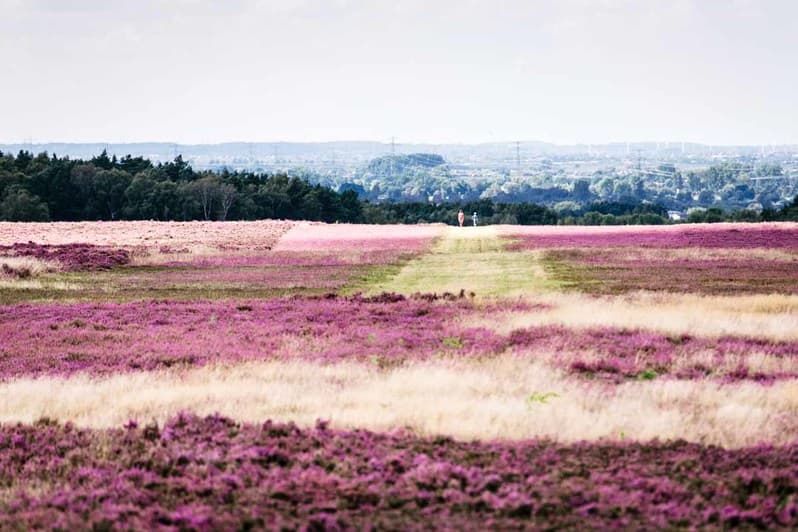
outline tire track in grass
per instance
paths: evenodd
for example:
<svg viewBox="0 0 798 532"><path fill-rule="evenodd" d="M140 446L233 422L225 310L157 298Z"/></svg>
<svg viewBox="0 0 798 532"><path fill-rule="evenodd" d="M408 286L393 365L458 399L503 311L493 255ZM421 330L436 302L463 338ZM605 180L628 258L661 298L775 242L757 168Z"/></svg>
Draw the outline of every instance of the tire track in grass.
<svg viewBox="0 0 798 532"><path fill-rule="evenodd" d="M537 294L557 287L559 283L547 278L540 262L540 253L535 251L509 251L505 249L505 242L496 226L480 227L448 227L432 251L406 264L392 277L371 286L368 293L377 293L385 291L407 294L418 292L473 292L479 296L515 296Z"/></svg>

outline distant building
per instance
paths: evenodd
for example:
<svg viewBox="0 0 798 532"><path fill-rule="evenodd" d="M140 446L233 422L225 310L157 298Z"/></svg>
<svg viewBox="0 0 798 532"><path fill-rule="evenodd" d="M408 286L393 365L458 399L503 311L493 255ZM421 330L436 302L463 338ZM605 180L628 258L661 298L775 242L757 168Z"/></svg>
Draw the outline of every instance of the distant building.
<svg viewBox="0 0 798 532"><path fill-rule="evenodd" d="M687 216L685 212L673 210L670 210L666 213L668 214L668 218L673 221L679 221L686 220Z"/></svg>

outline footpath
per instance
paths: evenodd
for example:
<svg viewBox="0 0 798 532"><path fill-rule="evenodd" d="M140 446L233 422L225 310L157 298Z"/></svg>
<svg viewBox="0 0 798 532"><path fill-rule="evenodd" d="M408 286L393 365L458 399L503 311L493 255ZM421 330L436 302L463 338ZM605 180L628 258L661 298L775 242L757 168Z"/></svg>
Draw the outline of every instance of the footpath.
<svg viewBox="0 0 798 532"><path fill-rule="evenodd" d="M410 262L401 268L397 274L385 281L372 286L370 293L379 293L384 291L408 294L419 292L444 292L459 293L462 288L466 293L473 292L479 297L514 296L539 293L551 287L552 283L547 280L537 252L521 252L509 251L504 248L506 241L500 236L498 228L491 226L479 227L448 227L430 252Z"/></svg>

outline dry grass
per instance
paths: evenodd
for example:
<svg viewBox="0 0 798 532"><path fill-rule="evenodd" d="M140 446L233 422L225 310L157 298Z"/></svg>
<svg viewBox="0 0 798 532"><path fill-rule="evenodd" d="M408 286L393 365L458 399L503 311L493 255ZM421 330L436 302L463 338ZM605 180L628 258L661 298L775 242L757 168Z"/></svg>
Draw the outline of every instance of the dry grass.
<svg viewBox="0 0 798 532"><path fill-rule="evenodd" d="M257 422L268 418L310 425L320 418L330 420L335 427L385 431L405 426L421 434L445 434L466 439L521 439L542 436L568 441L603 438L666 439L677 438L732 447L744 446L766 441L776 444L798 439L798 380L783 381L770 387L749 383L722 386L708 381L663 381L627 383L616 387L591 385L569 378L539 362L506 357L475 362L440 361L414 364L388 371L357 364L321 365L299 362L274 362L198 369L183 373L138 373L95 379L83 376L68 379L50 378L16 381L0 385L0 422L31 422L43 416L71 420L80 425L95 427L119 426L129 419L162 421L176 412L189 409L200 414L221 413L241 420ZM554 394L543 402L529 399L533 393Z"/></svg>
<svg viewBox="0 0 798 532"><path fill-rule="evenodd" d="M132 248L143 247L150 248L164 246L179 248L195 246L214 246L221 245L245 250L257 247L271 247L295 222L272 220L256 221L202 222L166 222L144 221L25 223L13 222L0 222L0 245L32 241L40 244L53 245L83 242L96 245Z"/></svg>
<svg viewBox="0 0 798 532"><path fill-rule="evenodd" d="M381 431L407 427L421 434L444 434L467 439L519 439L543 436L563 441L622 437L639 440L678 438L736 448L764 441L776 444L798 440L798 380L785 380L768 387L749 382L723 386L714 381L679 381L662 379L605 386L570 377L546 364L550 352L536 356L504 357L475 361L442 360L410 364L389 370L356 363L325 365L309 362L265 362L226 367L208 367L178 372L135 373L98 378L87 377L25 379L0 383L0 422L31 421L46 416L94 427L118 427L131 418L162 421L182 409L204 414L218 412L240 420L257 422L269 418L311 426L320 417L341 428L364 428ZM403 266L396 276L370 287L371 291L424 292L473 291L482 296L520 296L547 309L521 312L484 312L465 326L488 326L502 333L533 325L558 324L574 328L601 326L650 329L665 333L704 336L738 335L779 340L798 340L798 296L766 295L735 297L640 292L611 298L553 291L558 286L544 275L538 252L507 252L501 237L508 228L444 228L438 225L408 228L360 227L297 223L275 249L300 249L308 253L331 251L349 241L433 237L443 234L433 251ZM24 224L25 240L59 244L84 230L92 243L145 247L149 253L135 258L135 264L155 264L222 252L218 245L233 242L237 254L254 252L247 243L257 243L265 249L268 239L288 228L253 224L146 224L140 225L90 224ZM764 356L748 358L747 366L777 372L786 361ZM34 288L54 288L40 279L0 280L0 288L7 282ZM18 240L8 234L22 226L0 225L0 243ZM781 252L754 250L764 258L781 258ZM731 252L714 250L709 253L720 258ZM168 245L174 253L161 253L159 245Z"/></svg>
<svg viewBox="0 0 798 532"><path fill-rule="evenodd" d="M798 340L798 296L785 295L719 296L702 296L698 295L639 293L622 296L594 296L570 293L550 293L533 297L534 302L549 305L551 309L526 312L495 313L474 318L465 325L488 327L505 334L515 329L532 326L555 324L576 328L584 328L600 326L647 329L670 334L686 334L711 337L728 335L777 340Z"/></svg>
<svg viewBox="0 0 798 532"><path fill-rule="evenodd" d="M0 276L0 289L29 290L46 290L60 292L76 291L82 288L81 284L65 281L61 281L49 279L17 279Z"/></svg>
<svg viewBox="0 0 798 532"><path fill-rule="evenodd" d="M165 252L158 248L138 248L133 250L130 264L133 266L160 265L178 262L184 262L189 263L194 260L206 257L229 255L229 251L221 250L217 247L204 244L192 244ZM247 253L238 251L236 255L247 255Z"/></svg>
<svg viewBox="0 0 798 532"><path fill-rule="evenodd" d="M50 271L56 271L61 268L58 263L51 261L47 261L33 257L19 256L2 256L0 259L0 279L17 278L19 276L12 274L4 273L4 265L14 271L27 271L31 277L35 277L43 273Z"/></svg>

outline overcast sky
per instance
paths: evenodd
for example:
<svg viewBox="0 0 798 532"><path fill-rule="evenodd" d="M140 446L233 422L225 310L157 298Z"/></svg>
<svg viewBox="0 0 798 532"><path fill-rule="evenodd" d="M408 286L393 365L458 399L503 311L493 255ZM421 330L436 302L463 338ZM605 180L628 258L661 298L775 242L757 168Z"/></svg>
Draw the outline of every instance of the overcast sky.
<svg viewBox="0 0 798 532"><path fill-rule="evenodd" d="M563 143L650 140L731 144L798 143L798 0L408 0L0 0L0 141L172 141L177 142L371 140L458 142L541 140Z"/></svg>

